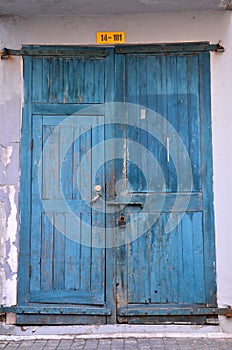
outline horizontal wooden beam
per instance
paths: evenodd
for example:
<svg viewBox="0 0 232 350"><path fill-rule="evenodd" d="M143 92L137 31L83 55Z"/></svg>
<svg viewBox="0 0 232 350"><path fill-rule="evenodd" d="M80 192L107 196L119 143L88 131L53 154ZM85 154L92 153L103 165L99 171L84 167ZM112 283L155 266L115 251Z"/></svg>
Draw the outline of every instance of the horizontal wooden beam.
<svg viewBox="0 0 232 350"><path fill-rule="evenodd" d="M232 317L232 311L231 307L223 308L216 308L208 307L190 308L192 307L187 308L181 307L183 308L173 307L160 308L144 307L145 308L140 307L136 308L131 307L129 308L120 308L119 311L119 316L126 316L130 317L135 316L180 316L207 315L223 315L228 317Z"/></svg>
<svg viewBox="0 0 232 350"><path fill-rule="evenodd" d="M25 314L29 314L60 315L90 315L103 316L101 315L108 316L112 314L111 310L107 308L88 307L62 306L12 306L10 307L1 307L0 309L0 313L8 313Z"/></svg>

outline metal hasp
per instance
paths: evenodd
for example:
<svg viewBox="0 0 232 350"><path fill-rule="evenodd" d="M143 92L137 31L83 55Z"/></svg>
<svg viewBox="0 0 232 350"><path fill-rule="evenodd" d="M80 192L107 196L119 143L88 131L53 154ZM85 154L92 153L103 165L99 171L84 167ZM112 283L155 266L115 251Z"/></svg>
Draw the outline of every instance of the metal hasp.
<svg viewBox="0 0 232 350"><path fill-rule="evenodd" d="M140 206L142 210L143 208L143 203L139 202L107 202L107 205L112 206Z"/></svg>
<svg viewBox="0 0 232 350"><path fill-rule="evenodd" d="M220 52L224 52L225 50L223 46L219 43L215 44L211 44L208 42L196 42L194 43L187 43L165 44L145 45L141 45L117 46L115 49L116 53L143 53L147 52L155 54L165 53L186 52L205 52L209 51ZM41 48L40 46L25 46L20 49L16 50L14 49L2 48L1 53L1 59L7 59L11 56L48 56L50 55L75 57L83 54L89 56L96 54L91 48L82 47L83 52L79 51L81 47L64 48L66 47L45 47ZM105 58L108 54L106 50L101 50L97 55Z"/></svg>

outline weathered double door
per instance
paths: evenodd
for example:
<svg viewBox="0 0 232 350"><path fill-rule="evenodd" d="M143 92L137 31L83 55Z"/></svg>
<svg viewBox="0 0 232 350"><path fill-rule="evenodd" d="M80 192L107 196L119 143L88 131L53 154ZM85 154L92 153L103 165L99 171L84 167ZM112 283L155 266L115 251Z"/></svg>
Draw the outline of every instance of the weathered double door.
<svg viewBox="0 0 232 350"><path fill-rule="evenodd" d="M21 150L21 219L18 303L21 309L17 317L19 323L93 324L123 322L134 323L157 322L188 319L189 315L203 315L207 307L216 305L215 295L214 234L212 196L210 113L209 53L155 54L144 48L103 49L79 48L38 48L32 47L33 56L24 56L24 80L25 90Z"/></svg>

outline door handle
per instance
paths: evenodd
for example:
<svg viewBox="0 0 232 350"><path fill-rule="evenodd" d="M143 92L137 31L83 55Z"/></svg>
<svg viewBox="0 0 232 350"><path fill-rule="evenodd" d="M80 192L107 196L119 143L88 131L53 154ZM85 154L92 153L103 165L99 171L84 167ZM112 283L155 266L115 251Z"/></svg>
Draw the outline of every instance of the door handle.
<svg viewBox="0 0 232 350"><path fill-rule="evenodd" d="M96 185L94 188L97 194L96 195L91 201L91 203L93 203L102 197L101 190L101 185Z"/></svg>
<svg viewBox="0 0 232 350"><path fill-rule="evenodd" d="M91 201L91 203L93 203L102 197L102 193L101 195L100 193L96 195Z"/></svg>

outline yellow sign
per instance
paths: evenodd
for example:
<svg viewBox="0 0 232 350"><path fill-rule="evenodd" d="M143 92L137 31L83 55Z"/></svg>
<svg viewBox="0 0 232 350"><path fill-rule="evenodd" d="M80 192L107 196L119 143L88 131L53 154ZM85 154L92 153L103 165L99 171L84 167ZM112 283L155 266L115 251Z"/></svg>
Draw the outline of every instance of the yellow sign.
<svg viewBox="0 0 232 350"><path fill-rule="evenodd" d="M125 43L125 32L97 32L96 35L96 40L97 44L120 44Z"/></svg>

